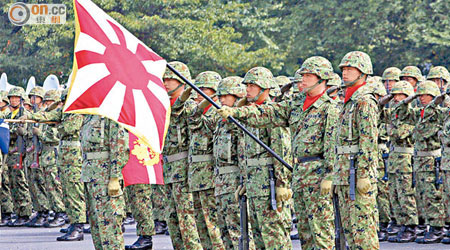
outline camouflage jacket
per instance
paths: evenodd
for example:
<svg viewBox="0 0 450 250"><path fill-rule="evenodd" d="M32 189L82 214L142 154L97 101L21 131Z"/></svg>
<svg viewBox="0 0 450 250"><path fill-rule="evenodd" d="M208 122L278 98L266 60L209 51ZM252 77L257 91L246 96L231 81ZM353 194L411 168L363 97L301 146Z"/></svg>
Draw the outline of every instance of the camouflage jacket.
<svg viewBox="0 0 450 250"><path fill-rule="evenodd" d="M242 117L249 126L275 127L289 127L292 140L292 155L283 155L290 163L293 155L295 160L292 186L294 190L299 189L306 185L317 185L325 178L331 179L331 174L333 169L334 153L334 148L333 135L337 121L338 109L337 102L332 99L325 93L305 111L303 111L304 95L297 95L292 99L277 103L268 104L257 107L247 107L239 108L237 112L237 117ZM323 157L323 160L310 161L301 163L298 160L299 158L317 156Z"/></svg>
<svg viewBox="0 0 450 250"><path fill-rule="evenodd" d="M449 171L450 169L450 109L448 109L447 113L446 111L447 116L445 116L443 124L442 131L439 135L439 136L441 140L443 150L442 153L442 157L441 168L444 170Z"/></svg>
<svg viewBox="0 0 450 250"><path fill-rule="evenodd" d="M55 121L60 123L56 126L57 130L57 137L62 141L79 141L80 129L83 122L83 116L79 114L66 113L62 112L62 108L57 108L57 109L50 111L41 112L35 113L31 115L31 119L39 121Z"/></svg>
<svg viewBox="0 0 450 250"><path fill-rule="evenodd" d="M220 120L217 124L213 140L213 154L215 161L215 177L214 181L215 185L215 195L218 196L224 194L235 192L236 188L240 183L240 175L238 155L238 150L242 147L243 139L243 132L235 125L225 120Z"/></svg>
<svg viewBox="0 0 450 250"><path fill-rule="evenodd" d="M95 182L101 184L107 184L112 177L122 178L121 170L128 161L129 155L129 147L128 132L117 123L106 118L96 115L86 115L80 131L81 146L83 154L83 163L81 177L81 182Z"/></svg>
<svg viewBox="0 0 450 250"><path fill-rule="evenodd" d="M166 184L178 182L183 182L187 180L188 162L187 156L189 140L188 129L187 122L183 115L184 110L182 108L174 109L172 106L169 127L166 135L163 153L165 157L164 166L164 181ZM176 156L178 154L183 154L183 151L186 155L185 158L169 162L168 163L168 159L172 156Z"/></svg>
<svg viewBox="0 0 450 250"><path fill-rule="evenodd" d="M350 169L350 154L341 152L348 148L353 153L356 151L355 157L356 179L369 178L373 184L377 181L378 156L378 103L374 96L371 92L366 91L366 88L360 87L344 105L339 116L338 125L336 133L336 150L337 154L334 169L334 178L333 183L336 185L349 185Z"/></svg>
<svg viewBox="0 0 450 250"><path fill-rule="evenodd" d="M17 128L19 127L23 127L25 129L25 133L24 138L26 143L27 135L27 131L29 126L27 123L23 124L19 123L9 123L10 139L10 146L9 151L11 151L14 147L18 146L16 144L18 136L17 132ZM30 113L24 108L22 106L20 111L14 116L12 111L5 111L0 114L0 118L3 119L18 119L21 115L28 114Z"/></svg>

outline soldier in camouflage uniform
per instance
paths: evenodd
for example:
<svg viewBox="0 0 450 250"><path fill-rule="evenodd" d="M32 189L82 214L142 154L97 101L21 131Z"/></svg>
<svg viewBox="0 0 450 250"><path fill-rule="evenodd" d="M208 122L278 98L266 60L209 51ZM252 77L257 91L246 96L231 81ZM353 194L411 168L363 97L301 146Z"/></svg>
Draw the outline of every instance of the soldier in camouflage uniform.
<svg viewBox="0 0 450 250"><path fill-rule="evenodd" d="M444 112L445 109L435 105L429 105L434 98L440 94L438 86L432 81L425 81L418 85L417 92L415 97L419 97L421 104L426 108L411 108L406 105L408 101L403 101L400 103L402 110L412 121L415 125L413 136L415 149L414 162L414 170L417 176L416 197L418 209L424 217L427 225L430 225L430 230L426 232L424 237L417 238L415 242L426 244L440 242L443 237L443 228L445 220L445 214L442 199L443 186L435 184L437 180L435 175L436 165L441 156L441 144L437 134L442 129L443 119L442 115L448 115L448 112Z"/></svg>
<svg viewBox="0 0 450 250"><path fill-rule="evenodd" d="M11 194L8 194L8 190L4 190L4 198L8 199L8 195L12 197L12 204L14 205L14 209L19 218L13 222L11 221L8 226L16 227L25 225L27 223L32 212L32 207L28 181L25 173L24 164L18 164L24 160L25 155L23 155L21 160L17 140L19 136L26 137L26 125L12 123L10 126L10 147L8 156L6 161L9 181L10 180ZM23 88L19 87L14 87L9 91L8 96L10 102L11 112L2 113L0 118L13 119L19 117L27 112L22 105L23 98L25 94Z"/></svg>
<svg viewBox="0 0 450 250"><path fill-rule="evenodd" d="M155 233L158 234L164 234L169 231L168 230L168 229L165 217L165 213L166 205L164 202L165 192L164 194L165 190L164 186L158 185L152 185L152 196L153 194L152 203L153 201L152 210L152 216L154 220L155 228Z"/></svg>
<svg viewBox="0 0 450 250"><path fill-rule="evenodd" d="M280 92L283 86L287 86L286 85L291 83L291 81L288 77L284 76L278 76L274 78L276 82L280 89ZM282 93L284 98L290 98L294 92L294 90L296 87L297 86L292 86L289 90L284 93Z"/></svg>
<svg viewBox="0 0 450 250"><path fill-rule="evenodd" d="M26 134L27 142L27 154L25 160L28 171L29 187L34 209L38 212L37 216L30 221L26 226L37 227L42 227L47 223L50 207L49 200L47 196L47 189L48 187L45 181L44 171L43 167L39 165L39 159L36 159L41 152L37 153L38 150L41 151L41 143L37 134L41 129L43 125L36 123L28 126L27 136ZM33 107L31 112L37 112L41 110L43 106L43 100L45 91L41 86L36 86L29 92L29 98Z"/></svg>
<svg viewBox="0 0 450 250"><path fill-rule="evenodd" d="M214 161L212 153L213 147L213 134L219 117L211 107L213 105L206 101L198 103L194 99L189 99L184 102L179 98L172 108L176 109L184 109L184 117L188 122L190 138L189 151L189 165L188 176L189 190L193 193L197 227L202 244L204 249L225 249L218 224L218 218L214 193ZM206 71L199 74L195 80L195 85L209 96L214 95L221 78L218 73L211 71ZM203 97L199 96L198 101L202 101ZM187 95L190 90L186 91L183 95ZM217 101L217 96L213 98Z"/></svg>
<svg viewBox="0 0 450 250"><path fill-rule="evenodd" d="M341 87L341 83L342 81L340 77L337 73L333 73L331 77L332 78L328 80L326 84L327 92L328 90L327 95L331 98L338 101L337 99L339 90ZM336 90L333 91L329 90L332 88ZM332 93L329 93L330 92Z"/></svg>
<svg viewBox="0 0 450 250"><path fill-rule="evenodd" d="M361 87L366 84L367 76L373 73L371 59L366 53L358 51L346 53L338 67L342 70L343 81L346 88L343 107L340 114L336 136L336 159L334 167L334 179L335 191L339 198L339 209L341 214L343 230L350 249L379 249L379 243L377 235L378 215L376 207L378 161L373 159L378 159L378 109L377 100L370 89Z"/></svg>
<svg viewBox="0 0 450 250"><path fill-rule="evenodd" d="M29 118L39 121L54 121L59 122L57 128L60 141L58 150L57 165L59 168L60 178L63 195L63 200L69 220L71 224L64 235L57 238L58 241L69 241L80 240L84 239L82 226L86 221L86 207L84 189L84 184L80 181L81 173L82 159L79 139L80 131L83 121L83 116L78 114L63 113L62 108L67 96L68 89L65 89L61 96L61 101L57 109L32 114L28 117L23 117L24 119Z"/></svg>
<svg viewBox="0 0 450 250"><path fill-rule="evenodd" d="M281 90L279 86L275 80L274 80L271 88L269 92L269 95L272 101L275 101L277 97L281 95Z"/></svg>
<svg viewBox="0 0 450 250"><path fill-rule="evenodd" d="M248 217L251 227L255 244L257 249L292 249L292 244L289 236L290 222L291 215L287 218L286 214L290 213L290 209L287 205L292 196L291 183L292 176L289 170L277 161L267 152L252 139L248 135L244 135L244 148L240 154L239 159L246 162L240 166L244 184L238 187L236 194L242 195L246 193L248 200L248 206L249 212ZM261 108L273 104L268 97L273 80L272 73L268 69L261 67L256 67L249 70L244 77L243 83L247 85L247 93L246 98L247 106L241 108L238 110L245 110L250 106ZM287 128L283 127L273 128L269 126L271 128L248 128L252 133L270 147L274 149L274 151L288 162L292 162L290 145L291 139L286 132ZM217 111L221 116L225 118L231 115L235 115L240 119L250 125L254 125L256 115L252 115L250 120L245 120L246 115L234 114L234 110L225 106ZM271 201L270 178L270 172L273 172L276 181L275 187L277 209L272 208L273 201ZM287 126L287 124L279 125L280 126Z"/></svg>
<svg viewBox="0 0 450 250"><path fill-rule="evenodd" d="M240 184L240 172L239 163L238 155L239 143L242 143L242 131L238 129L235 125L225 120L219 120L214 135L213 153L215 161L215 193L218 213L218 224L221 229L223 241L226 249L239 249L240 223L240 210L239 205L234 196L234 192ZM237 100L244 97L246 93L245 88L241 83L242 77L233 76L222 79L218 87L217 94L222 105L232 107L237 104ZM250 249L256 249L252 240L249 245Z"/></svg>
<svg viewBox="0 0 450 250"><path fill-rule="evenodd" d="M400 77L401 71L399 68L395 67L390 67L385 69L382 75L382 80L385 86L387 93L390 93L394 84L400 80Z"/></svg>
<svg viewBox="0 0 450 250"><path fill-rule="evenodd" d="M399 77L400 77L400 80L403 80L408 82L412 85L416 92L417 88L417 84L421 81L423 80L423 76L419 68L415 66L407 66L402 69L402 70Z"/></svg>
<svg viewBox="0 0 450 250"><path fill-rule="evenodd" d="M187 177L188 175L188 151L189 139L187 121L183 117L184 110L176 110L172 109L168 131L166 137L163 153L164 153L164 179L166 192L166 218L172 242L174 249L198 250L203 249L201 245L194 214L194 201L193 196L189 189ZM172 106L180 96L184 89L183 81L171 71L167 68L163 77L164 83L170 97ZM185 77L189 80L191 77L190 72L187 66L183 63L175 61L168 63L172 66Z"/></svg>
<svg viewBox="0 0 450 250"><path fill-rule="evenodd" d="M83 160L81 178L85 185L85 193L87 206L89 213L89 221L91 228L91 232L95 249L124 249L124 241L123 237L122 224L125 213L125 203L120 182L122 178L122 169L128 161L129 156L128 137L128 132L118 124L106 118L96 115L86 115L80 130L81 147L83 154ZM83 227L77 224L74 230L81 231Z"/></svg>
<svg viewBox="0 0 450 250"><path fill-rule="evenodd" d="M445 208L446 216L445 222L447 227L450 220L450 196L448 193L450 189L450 116L446 116L444 121L442 131L439 136L441 140L442 146L442 163L441 167L442 173L444 194L443 199ZM447 231L445 238L440 242L446 244L450 244L450 231ZM450 112L450 111L447 111L447 115Z"/></svg>
<svg viewBox="0 0 450 250"><path fill-rule="evenodd" d="M415 188L413 182L413 172L412 159L414 151L414 146L412 138L414 123L403 114L401 109L392 107L390 110L388 120L388 133L391 143L389 159L389 193L392 211L392 221L401 226L401 228L397 234L388 238L388 242L395 242L402 243L411 242L416 239L416 233L418 222L415 194ZM414 90L410 83L403 81L399 81L394 84L390 92L394 97L393 106L406 98L414 95Z"/></svg>
<svg viewBox="0 0 450 250"><path fill-rule="evenodd" d="M293 140L294 169L292 186L294 190L294 204L297 214L299 235L302 240L302 249L334 249L334 216L331 193L334 152L333 132L337 121L338 110L337 103L326 94L326 82L332 79L334 73L331 63L325 58L316 56L306 59L299 72L303 77L302 88L307 96L298 95L294 99L276 104L268 104L259 106L247 107L231 110L230 115L244 121L251 126L263 127L270 126L289 126Z"/></svg>
<svg viewBox="0 0 450 250"><path fill-rule="evenodd" d="M448 85L447 85L450 81L450 74L446 68L442 66L436 66L432 68L431 68L427 76L427 79L435 82L438 86L441 92L441 93L445 93L447 89ZM450 98L447 94L443 97L445 98L442 104L442 106L446 107L450 107ZM449 221L446 222L450 222L450 219Z"/></svg>

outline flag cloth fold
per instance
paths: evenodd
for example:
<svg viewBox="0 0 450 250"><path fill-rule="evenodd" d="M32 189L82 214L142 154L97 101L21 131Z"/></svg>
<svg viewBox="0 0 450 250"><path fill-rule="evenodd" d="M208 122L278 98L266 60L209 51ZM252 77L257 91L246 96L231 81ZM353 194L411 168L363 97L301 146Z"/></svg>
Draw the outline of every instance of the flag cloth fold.
<svg viewBox="0 0 450 250"><path fill-rule="evenodd" d="M130 151L129 156L129 160L125 167L123 168L122 172L125 186L137 184L157 184L164 185L163 174L163 168L161 158L157 164L153 164L153 159L160 158L151 151L149 149L140 139L133 134L129 132L129 145Z"/></svg>
<svg viewBox="0 0 450 250"><path fill-rule="evenodd" d="M141 143L148 146L150 152L157 156L147 163L151 166L160 163L159 155L162 151L170 117L170 101L166 90L163 84L162 79L166 66L166 61L154 52L116 21L107 14L90 0L74 0L74 5L76 24L76 30L74 52L74 62L70 88L64 108L64 112L101 115L119 123L139 138Z"/></svg>
<svg viewBox="0 0 450 250"><path fill-rule="evenodd" d="M0 149L3 154L8 154L10 141L10 136L9 125L6 123L5 123L3 119L0 119Z"/></svg>

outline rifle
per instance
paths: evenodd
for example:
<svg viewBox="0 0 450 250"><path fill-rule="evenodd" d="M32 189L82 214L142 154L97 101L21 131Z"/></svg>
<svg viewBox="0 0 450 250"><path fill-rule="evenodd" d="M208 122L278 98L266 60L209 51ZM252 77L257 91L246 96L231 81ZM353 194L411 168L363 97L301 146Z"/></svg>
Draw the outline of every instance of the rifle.
<svg viewBox="0 0 450 250"><path fill-rule="evenodd" d="M239 250L247 250L249 249L249 245L248 224L247 203L247 198L245 194L241 195L239 200L240 212L240 231L241 235L239 239ZM244 185L243 179L241 175L240 180L241 185Z"/></svg>
<svg viewBox="0 0 450 250"><path fill-rule="evenodd" d="M281 87L281 94L279 96L275 97L274 101L277 102L278 102L282 101L283 97L284 97L286 92L287 92L293 87L293 83L292 82L287 84L286 84Z"/></svg>
<svg viewBox="0 0 450 250"><path fill-rule="evenodd" d="M387 153L383 153L382 156L384 167L384 173L385 171L384 175L381 180L386 182L387 180L388 182L388 160L389 154Z"/></svg>
<svg viewBox="0 0 450 250"><path fill-rule="evenodd" d="M441 157L436 157L435 160L435 186L438 191L441 184L443 184L443 181L441 177L440 176L441 161Z"/></svg>
<svg viewBox="0 0 450 250"><path fill-rule="evenodd" d="M414 157L411 157L412 174L412 183L411 187L414 188L415 188L416 184L416 174L414 170L414 158L416 155L416 151L414 151Z"/></svg>
<svg viewBox="0 0 450 250"><path fill-rule="evenodd" d="M39 168L40 165L39 158L42 149L41 144L37 135L33 135L32 140L32 144L33 144L32 148L34 149L34 162L32 163L30 167L33 168ZM37 105L35 104L34 103L33 108L34 113L38 112L37 111ZM32 125L34 126L32 127L37 127L40 125L36 123Z"/></svg>
<svg viewBox="0 0 450 250"><path fill-rule="evenodd" d="M18 135L16 142L18 151L19 153L19 163L15 165L17 166L14 168L19 169L23 169L23 159L24 155L26 152L26 148L25 141L22 135ZM19 111L18 113L19 117L23 115L23 107L21 102L19 109ZM20 124L19 126L21 126Z"/></svg>
<svg viewBox="0 0 450 250"><path fill-rule="evenodd" d="M333 191L333 195L332 197L335 213L335 249L338 250L345 250L346 248L345 244L345 240L342 228L341 219L339 208L339 202L337 194L336 195Z"/></svg>
<svg viewBox="0 0 450 250"><path fill-rule="evenodd" d="M269 178L270 190L271 206L273 210L277 210L276 192L275 186L275 182L274 167L273 165L269 165Z"/></svg>
<svg viewBox="0 0 450 250"><path fill-rule="evenodd" d="M350 157L350 181L349 179L350 188L349 195L351 200L354 201L355 201L356 195L355 191L356 185L356 173L355 160L355 156L354 154L350 154L349 159Z"/></svg>

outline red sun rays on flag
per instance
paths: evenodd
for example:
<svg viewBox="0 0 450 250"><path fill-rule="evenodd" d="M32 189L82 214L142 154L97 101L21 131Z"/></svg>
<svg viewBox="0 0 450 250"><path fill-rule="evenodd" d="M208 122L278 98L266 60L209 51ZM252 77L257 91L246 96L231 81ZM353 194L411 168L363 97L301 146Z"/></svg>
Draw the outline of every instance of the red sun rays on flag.
<svg viewBox="0 0 450 250"><path fill-rule="evenodd" d="M67 112L86 109L95 109L100 108L107 97L118 83L124 91L123 103L115 120L132 128L137 125L137 109L146 109L152 112L140 113L138 115L142 115L149 116L147 120L151 118L155 123L160 144L164 141L167 119L167 108L161 100L161 97L151 90L151 84L153 88L157 87L166 90L160 77L148 71L144 62L152 62L163 61L165 60L139 42L135 52L131 51L127 43L130 35L124 33L124 28L117 25L110 20L106 19L102 26L109 25L111 29L107 28L115 33L109 33L96 22L93 17L92 11L86 11L87 1L74 0L76 11L80 34L88 36L101 46L104 46L104 52L100 53L94 49L90 51L90 47L82 46L80 50L75 52L76 71L88 66L103 64L109 74L95 81L71 103L65 108ZM145 100L147 107L139 107L135 100L135 93L139 91ZM110 38L116 36L118 41L112 42ZM83 5L78 2L86 3Z"/></svg>

